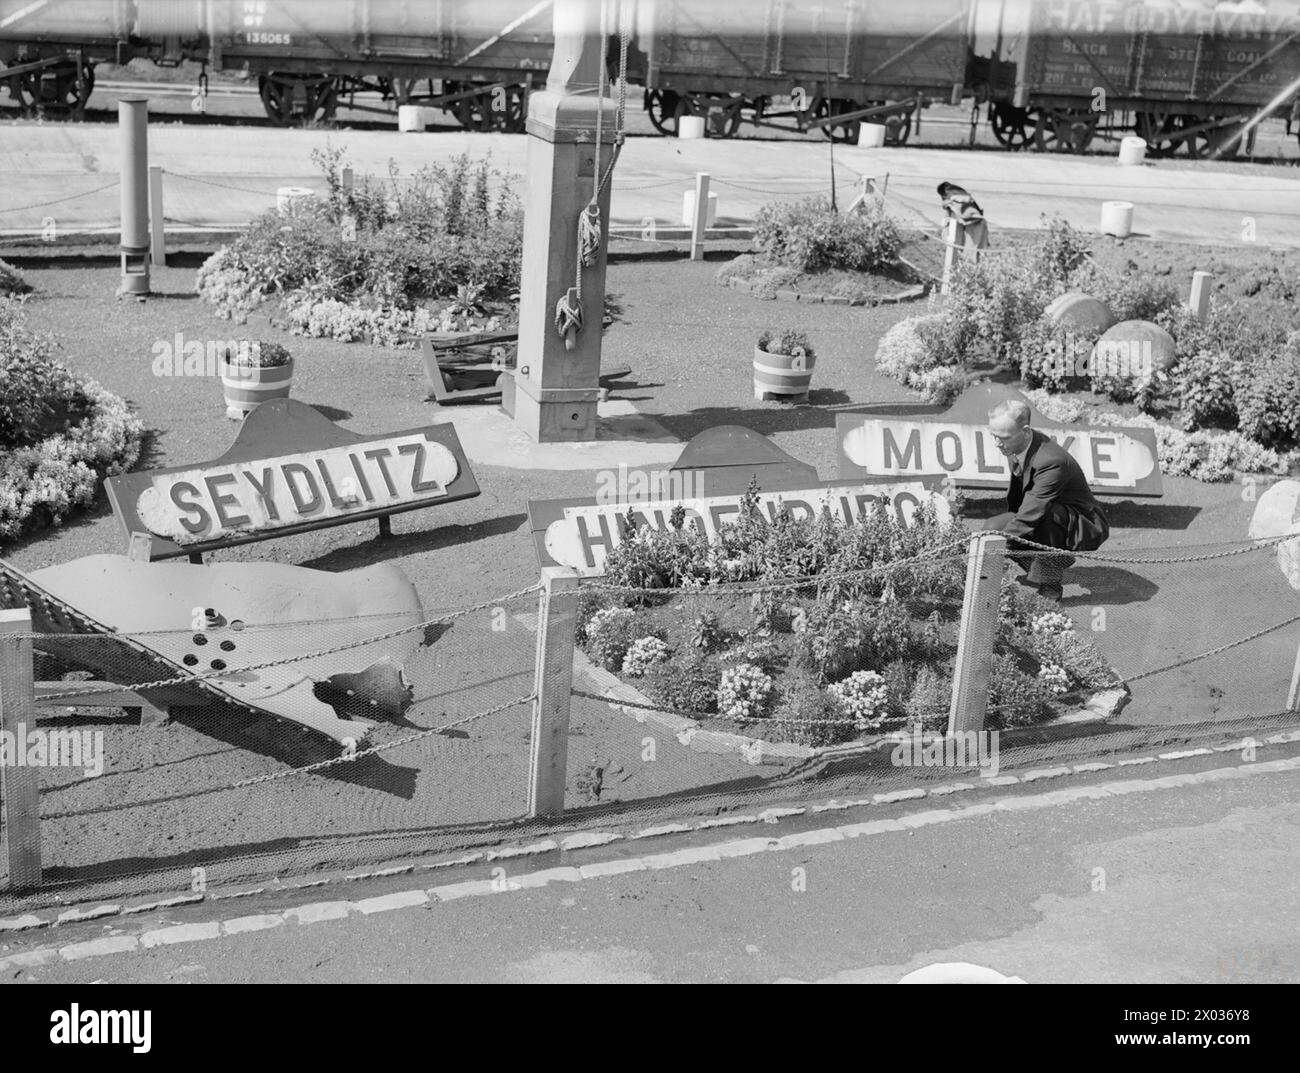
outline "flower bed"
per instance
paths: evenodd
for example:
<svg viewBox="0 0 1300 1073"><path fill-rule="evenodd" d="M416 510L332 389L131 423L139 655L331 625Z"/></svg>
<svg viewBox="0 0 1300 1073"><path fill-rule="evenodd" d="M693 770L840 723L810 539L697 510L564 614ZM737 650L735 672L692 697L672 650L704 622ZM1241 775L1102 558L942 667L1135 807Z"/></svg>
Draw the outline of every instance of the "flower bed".
<svg viewBox="0 0 1300 1073"><path fill-rule="evenodd" d="M606 561L606 586L584 590L578 618L578 641L593 663L621 676L664 709L751 736L818 747L917 723L929 730L946 724L965 571L964 530L921 510L907 529L881 509L848 526L826 513L814 519L795 519L787 510L763 509L752 485L738 521L722 528L716 543L686 525L680 513L663 532L624 520L625 539ZM1002 592L991 695L990 727L1032 726L1076 707L1095 690L1115 683L1117 677L1094 648L1051 603L1009 581ZM800 585L779 587L794 577Z"/></svg>
<svg viewBox="0 0 1300 1073"><path fill-rule="evenodd" d="M491 314L481 309L482 302L502 300L518 290L522 248L522 209L508 177L495 175L486 160L474 163L464 154L445 166L428 166L402 182L394 171L385 183L363 175L351 189L342 186L343 154L333 149L312 154L324 175L329 192L259 216L239 239L215 253L199 270L195 288L220 316L240 322L274 294L284 299L291 327L301 333L349 339L431 329L441 318L471 321L477 311L487 323ZM464 328L459 322L453 330L485 330L476 323Z"/></svg>
<svg viewBox="0 0 1300 1073"><path fill-rule="evenodd" d="M0 539L11 539L37 527L60 524L73 510L93 504L102 477L127 471L138 459L143 435L143 423L130 412L125 402L92 381L78 381L66 368L50 359L51 339L27 329L13 304L0 301Z"/></svg>
<svg viewBox="0 0 1300 1073"><path fill-rule="evenodd" d="M1300 456L1300 310L1277 294L1282 276L1265 273L1250 286L1214 299L1204 320L1190 313L1172 282L1156 272L1142 273L1131 260L1124 269L1102 265L1089 251L1090 241L1059 220L1051 220L1037 238L1009 256L993 250L977 264L963 262L953 276L950 294L933 300L928 313L896 323L878 342L875 368L919 393L928 401L947 406L967 384L985 376L1010 373L1034 390L1037 407L1052 419L1107 424L1148 425L1156 430L1164 472L1212 482L1230 480L1239 472L1285 474ZM1174 340L1171 360L1160 364L1145 358L1122 372L1106 362L1087 362L1103 330L1062 325L1053 320L1048 305L1067 292L1083 293L1102 302L1118 322L1137 321L1156 326L1141 330ZM1105 402L1128 408L1121 414Z"/></svg>
<svg viewBox="0 0 1300 1073"><path fill-rule="evenodd" d="M762 206L754 222L754 254L744 254L725 265L715 274L718 281L728 286L742 284L757 297L772 299L787 292L825 301L872 305L894 298L918 281L913 272L897 258L903 242L899 228L877 202L852 213L834 212L826 199L815 198L794 202L777 202Z"/></svg>

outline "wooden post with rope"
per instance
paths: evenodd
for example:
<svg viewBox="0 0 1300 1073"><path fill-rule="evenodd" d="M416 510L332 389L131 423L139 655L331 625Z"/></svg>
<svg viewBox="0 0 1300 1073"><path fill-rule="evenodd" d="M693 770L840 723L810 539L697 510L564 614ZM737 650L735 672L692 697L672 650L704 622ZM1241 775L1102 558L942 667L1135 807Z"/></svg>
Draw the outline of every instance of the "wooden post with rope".
<svg viewBox="0 0 1300 1073"><path fill-rule="evenodd" d="M536 442L589 441L596 438L603 311L612 173L622 144L626 97L627 54L631 32L631 11L617 0L554 0L555 50L545 89L530 94L527 123L528 145L518 358L512 383L503 392L503 407ZM615 28L620 40L619 73L611 100L604 44Z"/></svg>

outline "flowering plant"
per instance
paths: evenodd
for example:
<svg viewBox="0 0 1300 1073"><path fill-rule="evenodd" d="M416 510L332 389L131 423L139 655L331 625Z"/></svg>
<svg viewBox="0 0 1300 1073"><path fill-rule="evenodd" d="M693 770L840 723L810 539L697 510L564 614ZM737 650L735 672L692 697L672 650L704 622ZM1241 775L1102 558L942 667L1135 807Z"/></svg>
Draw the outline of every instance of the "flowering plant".
<svg viewBox="0 0 1300 1073"><path fill-rule="evenodd" d="M875 671L855 671L846 679L829 685L828 690L847 714L853 717L857 729L866 730L878 725L885 714L888 697L888 690L883 676Z"/></svg>
<svg viewBox="0 0 1300 1073"><path fill-rule="evenodd" d="M653 636L646 636L636 640L629 646L622 662L622 673L631 677L642 677L653 665L665 662L669 655L668 645L660 638Z"/></svg>
<svg viewBox="0 0 1300 1073"><path fill-rule="evenodd" d="M717 691L717 704L719 716L736 720L749 720L761 717L771 694L773 681L769 675L753 664L742 663L723 671Z"/></svg>
<svg viewBox="0 0 1300 1073"><path fill-rule="evenodd" d="M760 334L757 343L759 349L768 353L792 357L812 358L816 355L807 337L802 331L788 330L779 335L771 330L765 330Z"/></svg>

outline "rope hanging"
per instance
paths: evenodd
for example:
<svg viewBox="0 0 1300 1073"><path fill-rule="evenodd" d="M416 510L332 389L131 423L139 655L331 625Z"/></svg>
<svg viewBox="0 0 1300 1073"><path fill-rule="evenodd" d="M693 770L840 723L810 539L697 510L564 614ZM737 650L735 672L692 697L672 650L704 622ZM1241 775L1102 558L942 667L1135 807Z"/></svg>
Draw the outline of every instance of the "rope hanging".
<svg viewBox="0 0 1300 1073"><path fill-rule="evenodd" d="M582 268L595 266L600 251L603 228L599 200L611 176L625 139L624 129L626 102L627 58L630 42L630 34L620 8L619 21L620 54L618 77L618 91L613 148L608 165L602 172L601 153L603 138L603 107L607 86L607 70L602 56L598 86L598 105L596 121L592 195L588 204L579 215L574 286L556 303L555 317L557 332L564 338L569 349L576 345L576 335L583 327L582 298ZM601 3L600 39L603 45L608 36L608 6Z"/></svg>

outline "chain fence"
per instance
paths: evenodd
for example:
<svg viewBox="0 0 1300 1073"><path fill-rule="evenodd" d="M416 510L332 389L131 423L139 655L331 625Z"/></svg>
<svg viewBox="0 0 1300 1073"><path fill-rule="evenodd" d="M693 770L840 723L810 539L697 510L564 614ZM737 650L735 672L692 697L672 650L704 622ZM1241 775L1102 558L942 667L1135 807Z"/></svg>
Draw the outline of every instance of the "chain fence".
<svg viewBox="0 0 1300 1073"><path fill-rule="evenodd" d="M572 709L586 720L619 718L641 735L640 752L604 750L600 739L574 739L569 766L583 771L584 808L594 815L632 817L747 812L784 801L855 797L956 781L981 783L981 774L1081 763L1143 750L1255 743L1300 721L1288 688L1300 643L1300 600L1276 567L1276 541L1079 554L1064 572L1064 600L1048 601L1031 585L1045 562L1060 565L1060 552L1027 542L1016 544L998 572L998 612L990 628L972 630L965 643L992 652L991 677L983 684L986 736L971 744L970 763L918 759L949 727L969 560L962 546L940 546L922 559L892 561L870 569L772 581L664 588L585 582L575 602L578 646Z"/></svg>
<svg viewBox="0 0 1300 1073"><path fill-rule="evenodd" d="M858 569L839 560L792 576L765 576L740 560L722 564L735 578L664 587L663 580L587 578L575 590L550 594L547 619L573 628L563 817L530 818L531 731L540 618L537 585L468 607L423 610L417 623L381 614L350 620L204 624L203 628L104 635L73 624L30 635L38 704L26 741L9 743L37 766L43 879L37 890L7 890L7 853L0 856L0 909L188 890L199 876L208 886L255 883L507 844L564 830L746 815L778 804L845 799L956 782L978 785L992 773L1074 764L1159 748L1247 746L1298 722L1288 690L1300 635L1300 604L1275 564L1277 541L1076 553L1064 572L1064 600L1053 604L1022 583L1061 553L1022 541L996 572L997 615L961 639L969 561L967 536L922 546L859 548ZM982 685L986 733L962 756L926 753L947 731L963 643L992 652L991 677ZM19 639L0 636L0 661Z"/></svg>
<svg viewBox="0 0 1300 1073"><path fill-rule="evenodd" d="M202 622L198 628L127 633L47 632L0 637L0 651L24 640L32 646L37 717L10 746L38 767L43 881L38 891L0 893L0 905L188 889L197 873L213 884L360 865L386 856L433 852L501 838L492 829L517 824L527 816L529 734L534 684L535 635L520 621L537 608L536 586L467 608L424 610L418 623L394 615L284 623ZM7 886L8 852L0 863L0 887Z"/></svg>

